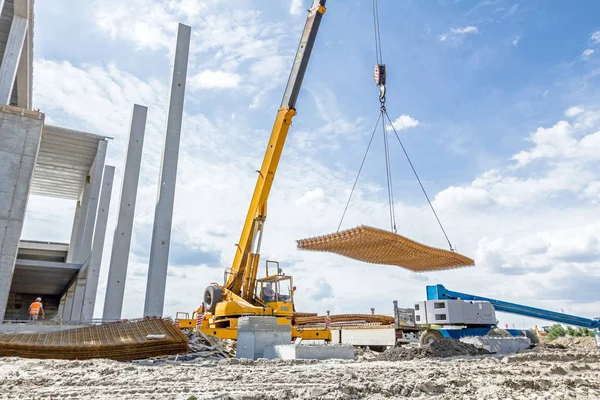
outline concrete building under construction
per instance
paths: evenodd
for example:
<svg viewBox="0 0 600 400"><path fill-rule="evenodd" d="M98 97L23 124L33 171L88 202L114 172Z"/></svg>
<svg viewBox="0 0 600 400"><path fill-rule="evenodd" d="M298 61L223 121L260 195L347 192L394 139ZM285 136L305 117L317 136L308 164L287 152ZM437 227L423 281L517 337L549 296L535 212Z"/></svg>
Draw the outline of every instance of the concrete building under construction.
<svg viewBox="0 0 600 400"><path fill-rule="evenodd" d="M46 124L44 112L32 108L34 10L34 0L0 0L0 320L27 320L30 304L38 297L42 297L46 318L65 321L89 321L93 318L115 168L105 164L110 137ZM149 268L148 289L153 295L147 297L143 315L162 316L172 217L191 28L180 23L178 30L164 149ZM133 108L115 236L113 244L103 319L120 320L132 231L146 121L147 107L135 104ZM69 244L49 241L28 241L21 238L28 200L31 195L66 199L76 203Z"/></svg>
<svg viewBox="0 0 600 400"><path fill-rule="evenodd" d="M92 318L100 265L94 265L92 256L94 248L92 241L94 235L104 235L108 208L98 207L103 175L105 179L104 190L110 195L113 168L104 165L109 137L44 124L44 113L32 109L34 10L34 0L0 0L0 267L0 319L27 319L29 304L38 296L43 297L47 319L58 315L65 320L78 320ZM35 242L20 239L29 195L55 197L77 202L70 243Z"/></svg>

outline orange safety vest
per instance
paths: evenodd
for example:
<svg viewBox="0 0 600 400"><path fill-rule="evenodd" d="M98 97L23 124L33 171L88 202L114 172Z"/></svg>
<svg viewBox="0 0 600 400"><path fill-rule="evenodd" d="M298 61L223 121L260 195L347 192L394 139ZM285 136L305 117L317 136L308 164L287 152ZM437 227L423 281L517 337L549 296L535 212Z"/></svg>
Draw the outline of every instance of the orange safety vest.
<svg viewBox="0 0 600 400"><path fill-rule="evenodd" d="M42 304L43 303L35 301L37 302L33 302L30 307L30 314L34 315L38 315L42 306Z"/></svg>

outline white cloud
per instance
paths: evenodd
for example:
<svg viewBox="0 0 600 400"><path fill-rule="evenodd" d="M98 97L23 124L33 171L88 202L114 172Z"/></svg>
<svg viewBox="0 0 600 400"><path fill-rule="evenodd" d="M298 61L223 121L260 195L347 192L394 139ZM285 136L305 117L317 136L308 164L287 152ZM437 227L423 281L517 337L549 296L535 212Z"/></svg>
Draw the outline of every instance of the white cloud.
<svg viewBox="0 0 600 400"><path fill-rule="evenodd" d="M477 26L466 26L468 27L460 28L451 28L450 31L451 33L459 35L462 35L474 33L478 33L479 31Z"/></svg>
<svg viewBox="0 0 600 400"><path fill-rule="evenodd" d="M518 46L518 44L521 38L520 36L516 36L518 37L514 38L512 42L513 46Z"/></svg>
<svg viewBox="0 0 600 400"><path fill-rule="evenodd" d="M203 89L213 89L234 88L238 87L242 79L240 75L231 72L221 71L203 70L189 79L190 85L192 88Z"/></svg>
<svg viewBox="0 0 600 400"><path fill-rule="evenodd" d="M295 15L299 15L302 13L303 9L303 1L301 0L291 0L290 3L290 14Z"/></svg>
<svg viewBox="0 0 600 400"><path fill-rule="evenodd" d="M452 28L447 32L443 34L438 37L440 41L446 41L451 38L455 42L461 42L466 35L472 34L479 33L479 30L477 26L467 26L462 28Z"/></svg>
<svg viewBox="0 0 600 400"><path fill-rule="evenodd" d="M569 109L565 110L565 115L568 117L573 117L578 115L584 112L584 110L582 106L579 105L568 108Z"/></svg>
<svg viewBox="0 0 600 400"><path fill-rule="evenodd" d="M398 131L405 130L411 128L416 127L420 125L420 123L421 122L409 115L404 115L404 114L400 116L392 123L394 128ZM387 131L392 131L392 127L391 126L387 126Z"/></svg>
<svg viewBox="0 0 600 400"><path fill-rule="evenodd" d="M591 42L594 44L599 44L600 42L600 31L595 31L591 36Z"/></svg>
<svg viewBox="0 0 600 400"><path fill-rule="evenodd" d="M583 59L588 59L593 53L594 55L595 50L591 49L587 49L582 52L581 57Z"/></svg>

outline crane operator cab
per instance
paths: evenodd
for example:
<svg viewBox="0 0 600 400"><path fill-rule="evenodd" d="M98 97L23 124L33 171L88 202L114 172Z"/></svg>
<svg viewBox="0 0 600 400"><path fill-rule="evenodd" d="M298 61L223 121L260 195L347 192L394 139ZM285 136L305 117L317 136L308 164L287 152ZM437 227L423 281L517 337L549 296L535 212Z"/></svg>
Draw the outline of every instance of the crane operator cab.
<svg viewBox="0 0 600 400"><path fill-rule="evenodd" d="M293 285L293 278L284 274L277 265L277 275L269 275L267 265L267 276L263 278L257 279L257 283L255 296L272 309L274 314L281 317L292 316L294 311L293 298L294 292L296 288Z"/></svg>

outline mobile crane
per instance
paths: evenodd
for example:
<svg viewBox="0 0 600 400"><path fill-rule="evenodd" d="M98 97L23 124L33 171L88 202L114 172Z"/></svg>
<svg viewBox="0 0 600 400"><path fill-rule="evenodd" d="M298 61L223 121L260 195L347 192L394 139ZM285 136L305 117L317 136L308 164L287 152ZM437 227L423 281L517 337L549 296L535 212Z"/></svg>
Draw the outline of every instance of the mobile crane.
<svg viewBox="0 0 600 400"><path fill-rule="evenodd" d="M260 171L242 231L232 266L225 274L224 284L213 283L205 289L203 305L189 318L177 318L180 328L190 328L196 326L204 333L223 338L235 339L237 335L237 321L240 316L250 315L259 316L277 316L279 324L292 324L294 313L294 293L293 278L283 273L278 262L266 260L266 276L257 280L260 257L260 250L267 213L267 202L289 128L296 113L295 107L304 76L322 17L326 10L325 6L326 0L315 0L310 9L280 107L278 111ZM307 339L331 340L331 334L328 329L297 329L292 326L292 336ZM275 267L274 271L269 271L269 266Z"/></svg>

